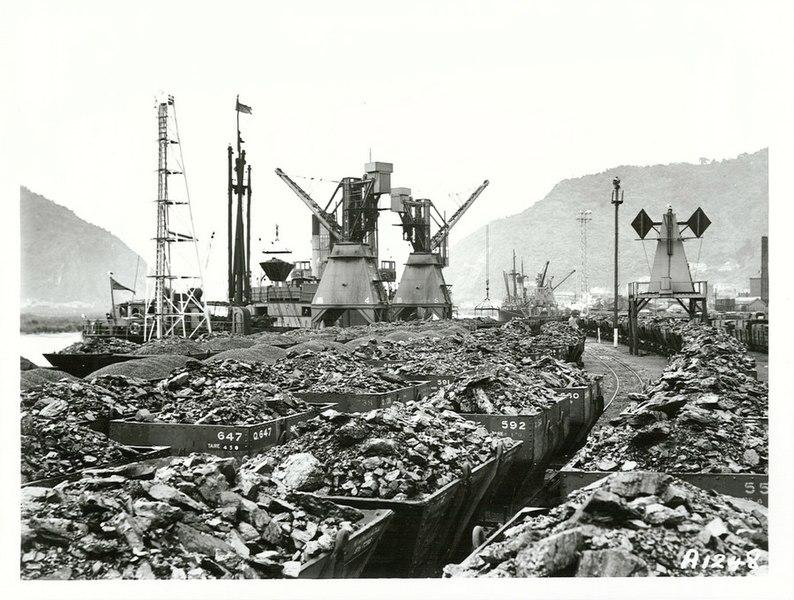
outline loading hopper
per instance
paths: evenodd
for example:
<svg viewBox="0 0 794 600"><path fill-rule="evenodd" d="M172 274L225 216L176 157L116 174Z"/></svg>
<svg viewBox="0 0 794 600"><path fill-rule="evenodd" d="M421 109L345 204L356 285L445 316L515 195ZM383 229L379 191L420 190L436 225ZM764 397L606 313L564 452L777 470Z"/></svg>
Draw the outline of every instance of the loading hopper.
<svg viewBox="0 0 794 600"><path fill-rule="evenodd" d="M295 264L276 258L270 258L272 259L260 263L260 265L268 279L274 282L281 282L285 281L294 268Z"/></svg>

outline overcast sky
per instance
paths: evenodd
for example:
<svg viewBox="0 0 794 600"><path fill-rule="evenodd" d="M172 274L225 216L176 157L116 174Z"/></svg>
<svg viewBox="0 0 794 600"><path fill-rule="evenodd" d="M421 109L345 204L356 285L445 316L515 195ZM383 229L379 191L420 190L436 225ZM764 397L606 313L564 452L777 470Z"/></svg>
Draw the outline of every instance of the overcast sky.
<svg viewBox="0 0 794 600"><path fill-rule="evenodd" d="M275 222L297 258L309 258L310 213L272 172L278 166L291 175L332 179L361 175L371 149L373 160L394 162L393 185L411 187L416 197L429 197L449 214L487 177L492 183L453 232L453 242L491 219L519 212L544 196L560 179L588 174L623 164L651 164L731 157L767 146L774 127L774 80L784 74L766 60L780 53L788 24L777 2L666 2L338 2L226 3L223 10L202 8L200 3L24 2L3 13L11 44L18 49L11 64L12 126L16 128L19 183L75 211L81 217L115 233L151 262L153 248L156 150L155 96L164 92L175 95L200 250L205 255L211 230L218 234L210 259L209 296L224 295L226 185L225 146L234 139L234 95L253 107L253 116L243 115L244 136L254 172L254 240L270 241ZM383 212L381 257L404 261L409 247L399 239L395 215ZM326 200L334 184L295 178L321 203Z"/></svg>

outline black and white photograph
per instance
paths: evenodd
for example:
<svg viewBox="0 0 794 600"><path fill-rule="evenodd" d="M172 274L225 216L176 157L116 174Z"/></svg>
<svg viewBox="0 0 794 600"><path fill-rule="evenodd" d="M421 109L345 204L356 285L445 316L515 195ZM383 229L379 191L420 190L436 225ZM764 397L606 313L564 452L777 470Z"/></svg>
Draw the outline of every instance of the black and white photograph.
<svg viewBox="0 0 794 600"><path fill-rule="evenodd" d="M792 335L786 312L791 305L793 114L794 3L785 1L467 0L239 2L1 1L4 220L2 406L2 579L13 598L401 598L699 598L788 598L792 558Z"/></svg>

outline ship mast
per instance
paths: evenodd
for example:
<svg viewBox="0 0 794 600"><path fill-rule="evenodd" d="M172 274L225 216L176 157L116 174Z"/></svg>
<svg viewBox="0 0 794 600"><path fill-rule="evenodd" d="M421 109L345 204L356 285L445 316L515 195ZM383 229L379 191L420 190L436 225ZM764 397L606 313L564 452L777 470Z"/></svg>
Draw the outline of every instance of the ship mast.
<svg viewBox="0 0 794 600"><path fill-rule="evenodd" d="M236 113L237 135L236 143L237 155L233 161L234 150L230 144L227 149L228 179L228 298L230 305L243 306L251 303L250 237L251 221L251 166L247 164L246 153L242 146L244 142L241 136L240 125L240 113L252 114L252 108L240 102L237 96L235 109ZM236 196L236 216L233 223L233 205Z"/></svg>

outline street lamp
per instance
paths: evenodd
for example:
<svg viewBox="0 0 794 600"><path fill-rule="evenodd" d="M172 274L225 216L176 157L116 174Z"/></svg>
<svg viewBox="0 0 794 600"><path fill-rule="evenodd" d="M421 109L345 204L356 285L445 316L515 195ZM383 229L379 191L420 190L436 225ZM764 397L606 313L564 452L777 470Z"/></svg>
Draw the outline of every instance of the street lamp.
<svg viewBox="0 0 794 600"><path fill-rule="evenodd" d="M613 347L617 348L618 342L618 211L619 205L623 203L623 193L621 189L619 177L613 179L613 188L611 202L615 207L615 236L614 247L615 251L614 256L614 299L613 322Z"/></svg>

